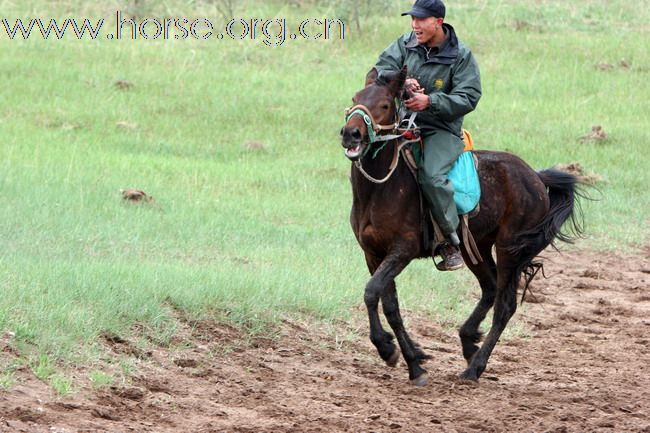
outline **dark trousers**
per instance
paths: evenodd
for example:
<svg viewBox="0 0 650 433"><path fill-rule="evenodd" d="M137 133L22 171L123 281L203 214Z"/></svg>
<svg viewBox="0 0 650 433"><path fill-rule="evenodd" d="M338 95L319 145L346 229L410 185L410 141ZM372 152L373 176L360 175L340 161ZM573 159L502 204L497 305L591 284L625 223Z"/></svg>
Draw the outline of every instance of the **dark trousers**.
<svg viewBox="0 0 650 433"><path fill-rule="evenodd" d="M433 217L440 227L445 236L455 232L459 223L457 209L453 198L454 192L453 184L449 181L447 175L453 164L463 151L464 144L461 138L446 131L438 130L431 133L423 134L423 147L418 172L418 178L423 194L429 205Z"/></svg>

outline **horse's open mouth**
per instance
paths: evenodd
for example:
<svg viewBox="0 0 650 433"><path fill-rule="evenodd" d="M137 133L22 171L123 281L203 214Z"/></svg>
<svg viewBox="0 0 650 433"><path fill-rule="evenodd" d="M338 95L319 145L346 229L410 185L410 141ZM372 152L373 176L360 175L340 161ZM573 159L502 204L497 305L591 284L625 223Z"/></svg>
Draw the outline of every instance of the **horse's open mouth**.
<svg viewBox="0 0 650 433"><path fill-rule="evenodd" d="M358 159L361 155L363 151L363 147L361 142L357 144L349 147L345 149L345 154L347 158L354 161Z"/></svg>

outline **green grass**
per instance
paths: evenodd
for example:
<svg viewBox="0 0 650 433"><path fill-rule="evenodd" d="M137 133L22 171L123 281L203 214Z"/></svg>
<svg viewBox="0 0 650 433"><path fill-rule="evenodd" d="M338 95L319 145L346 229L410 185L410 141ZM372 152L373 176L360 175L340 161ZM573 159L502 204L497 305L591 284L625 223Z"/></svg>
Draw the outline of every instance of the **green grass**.
<svg viewBox="0 0 650 433"><path fill-rule="evenodd" d="M32 362L31 368L35 377L49 384L52 389L60 396L64 396L72 392L72 380L63 374L57 372L57 367L51 357L41 352Z"/></svg>
<svg viewBox="0 0 650 433"><path fill-rule="evenodd" d="M57 395L63 397L74 392L74 388L72 379L62 374L54 374L49 381L50 387L55 391Z"/></svg>
<svg viewBox="0 0 650 433"><path fill-rule="evenodd" d="M166 345L175 331L177 309L191 316L233 321L261 333L268 323L288 315L306 315L326 321L356 317L367 275L363 256L349 228L349 166L338 143L343 111L381 50L409 26L398 14L405 2L390 16L377 15L362 21L362 33L350 25L346 41L294 41L272 49L257 41L78 41L73 39L23 42L0 36L3 105L0 109L0 294L0 330L15 332L16 346L35 360L34 374L48 378L61 395L71 390L69 379L55 375L57 362L81 363L101 352L98 336L107 331ZM650 165L642 152L650 141L646 99L650 92L650 55L647 50L649 12L624 1L539 2L469 0L448 5L448 19L475 53L482 70L484 97L466 122L480 148L512 150L538 169L573 160L608 180L600 185L599 201L584 203L587 237L582 246L623 250L648 243ZM416 262L398 278L401 304L454 327L469 314L478 285L467 271L448 275L434 272L430 262ZM14 3L0 2L7 18L42 16L111 17L118 5L42 1L26 10ZM241 16L286 17L289 22L334 15L336 7L305 1L302 8L250 2ZM180 2L146 3L148 16L178 16L219 18L213 5ZM153 205L130 205L120 200L120 188L141 188L156 198ZM604 143L580 143L592 125L602 125L609 137ZM118 79L134 84L125 91L114 86ZM602 62L614 66L605 72L594 66ZM13 380L4 375L0 387Z"/></svg>
<svg viewBox="0 0 650 433"><path fill-rule="evenodd" d="M22 364L19 360L6 360L0 359L0 391L6 391L10 390L16 381L15 372Z"/></svg>
<svg viewBox="0 0 650 433"><path fill-rule="evenodd" d="M52 364L51 360L47 355L41 354L34 362L32 367L32 371L37 378L44 381L50 378L55 372L55 368Z"/></svg>
<svg viewBox="0 0 650 433"><path fill-rule="evenodd" d="M102 371L98 370L93 370L88 374L88 378L89 378L94 388L99 389L111 386L115 380L113 376Z"/></svg>

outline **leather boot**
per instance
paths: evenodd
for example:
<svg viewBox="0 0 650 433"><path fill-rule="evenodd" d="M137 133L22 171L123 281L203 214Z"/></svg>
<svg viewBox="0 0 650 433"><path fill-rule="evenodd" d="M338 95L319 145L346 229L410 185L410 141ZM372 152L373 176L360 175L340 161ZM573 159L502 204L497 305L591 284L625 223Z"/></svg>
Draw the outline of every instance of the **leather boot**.
<svg viewBox="0 0 650 433"><path fill-rule="evenodd" d="M442 261L436 264L437 269L441 271L451 271L459 269L463 267L464 263L459 247L451 244L452 243L445 243L439 248L439 252L443 259Z"/></svg>
<svg viewBox="0 0 650 433"><path fill-rule="evenodd" d="M443 260L436 264L436 268L441 271L451 271L459 269L463 267L464 263L459 247L460 242L456 233L452 233L446 237L448 237L448 241L444 243L435 251L442 256Z"/></svg>

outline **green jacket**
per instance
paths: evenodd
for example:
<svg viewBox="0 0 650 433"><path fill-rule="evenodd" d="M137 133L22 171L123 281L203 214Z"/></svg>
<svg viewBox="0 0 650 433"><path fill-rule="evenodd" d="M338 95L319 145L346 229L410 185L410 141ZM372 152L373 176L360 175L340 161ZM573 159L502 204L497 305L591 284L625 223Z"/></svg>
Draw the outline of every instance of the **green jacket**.
<svg viewBox="0 0 650 433"><path fill-rule="evenodd" d="M379 72L400 70L404 64L408 66L408 77L416 78L430 98L430 107L417 115L416 122L424 134L441 128L462 137L463 116L474 110L482 94L479 68L470 50L459 41L452 26L444 22L444 28L448 38L439 46L428 50L423 46L418 44L413 32L403 35L383 51L375 66Z"/></svg>

